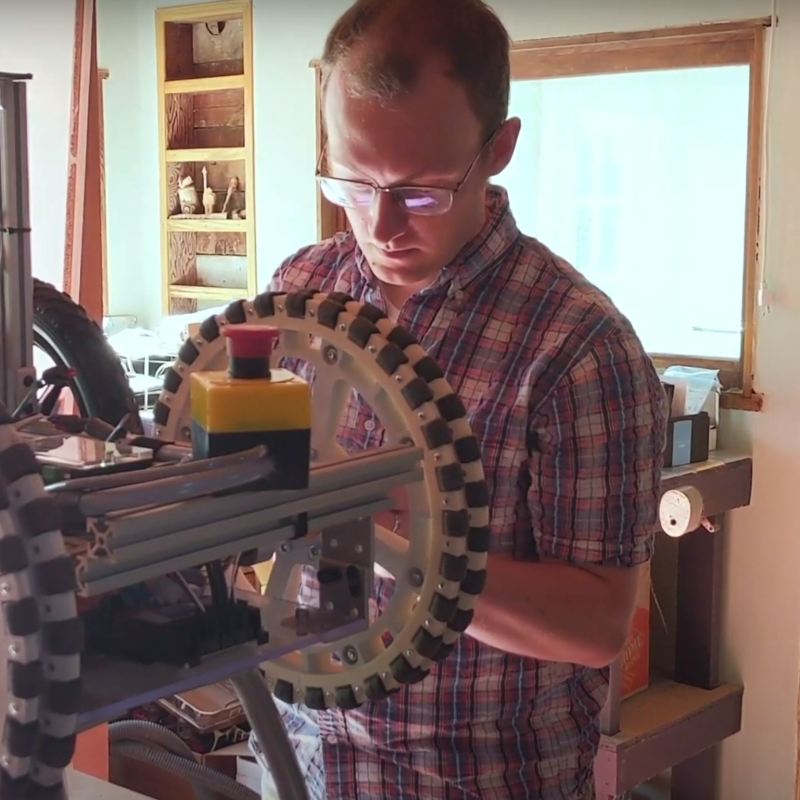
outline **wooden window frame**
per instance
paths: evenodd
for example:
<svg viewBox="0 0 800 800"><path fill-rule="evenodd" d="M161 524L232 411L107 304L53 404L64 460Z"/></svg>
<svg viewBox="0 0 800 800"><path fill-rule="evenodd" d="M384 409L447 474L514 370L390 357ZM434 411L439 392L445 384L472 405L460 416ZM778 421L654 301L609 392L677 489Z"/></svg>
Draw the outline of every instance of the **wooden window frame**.
<svg viewBox="0 0 800 800"><path fill-rule="evenodd" d="M674 363L719 369L723 386L732 387L723 393L723 407L760 411L763 398L753 388L753 369L756 343L757 291L759 267L760 208L762 189L765 84L764 56L766 31L772 21L768 18L737 22L621 33L604 33L581 36L520 41L513 44L511 54L511 80L530 80L710 66L748 65L750 72L743 293L742 342L739 360L702 358L666 353L651 353L656 366L665 367Z"/></svg>

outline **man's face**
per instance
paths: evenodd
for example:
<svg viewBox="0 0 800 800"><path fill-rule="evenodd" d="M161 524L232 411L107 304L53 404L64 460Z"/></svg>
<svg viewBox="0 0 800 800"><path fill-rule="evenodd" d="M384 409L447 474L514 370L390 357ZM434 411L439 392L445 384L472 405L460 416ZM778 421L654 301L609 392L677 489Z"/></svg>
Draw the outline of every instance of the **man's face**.
<svg viewBox="0 0 800 800"><path fill-rule="evenodd" d="M335 177L371 182L379 186L423 185L455 188L481 147L486 136L467 99L464 87L445 76L440 60L430 57L414 92L390 101L349 96L346 83L347 63L337 66L329 79L324 108L327 135L327 173ZM452 209L441 216L411 215L387 193L378 193L372 208L346 209L353 232L376 277L388 284L407 286L427 284L481 228L485 215L486 158L481 159L462 188L456 193Z"/></svg>

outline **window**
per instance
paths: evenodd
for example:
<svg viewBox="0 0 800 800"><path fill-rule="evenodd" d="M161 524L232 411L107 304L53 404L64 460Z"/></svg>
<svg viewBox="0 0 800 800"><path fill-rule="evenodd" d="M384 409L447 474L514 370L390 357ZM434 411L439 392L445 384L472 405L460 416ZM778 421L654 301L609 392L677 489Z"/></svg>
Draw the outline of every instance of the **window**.
<svg viewBox="0 0 800 800"><path fill-rule="evenodd" d="M752 366L756 294L758 211L762 121L762 63L764 21L519 43L512 52L511 114L522 118L523 130L514 160L497 181L508 188L518 225L572 263L612 298L630 319L657 364L680 363L719 368L724 387L741 391L731 404L752 407Z"/></svg>

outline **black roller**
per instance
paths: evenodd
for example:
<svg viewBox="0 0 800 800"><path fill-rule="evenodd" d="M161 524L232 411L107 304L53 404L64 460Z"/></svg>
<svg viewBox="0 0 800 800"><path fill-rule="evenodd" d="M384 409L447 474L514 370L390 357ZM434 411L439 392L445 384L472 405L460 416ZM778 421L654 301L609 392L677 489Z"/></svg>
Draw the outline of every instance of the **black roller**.
<svg viewBox="0 0 800 800"><path fill-rule="evenodd" d="M429 608L431 615L438 621L446 623L450 622L457 610L458 606L458 598L448 598L436 592L432 598Z"/></svg>
<svg viewBox="0 0 800 800"><path fill-rule="evenodd" d="M441 637L432 635L429 631L424 628L419 628L412 641L415 648L423 657L436 661L442 642Z"/></svg>
<svg viewBox="0 0 800 800"><path fill-rule="evenodd" d="M374 335L378 333L378 329L373 322L364 317L356 317L350 324L347 331L347 335L348 339L363 349L367 346L370 338Z"/></svg>
<svg viewBox="0 0 800 800"><path fill-rule="evenodd" d="M307 707L314 710L325 710L325 703L324 692L322 688L314 687L308 687L305 691L305 695L304 702Z"/></svg>
<svg viewBox="0 0 800 800"><path fill-rule="evenodd" d="M74 591L76 587L74 563L67 555L33 565L39 594L54 595Z"/></svg>
<svg viewBox="0 0 800 800"><path fill-rule="evenodd" d="M169 406L158 400L153 409L154 422L160 426L166 426L170 412Z"/></svg>
<svg viewBox="0 0 800 800"><path fill-rule="evenodd" d="M27 555L23 539L19 536L6 536L0 539L0 573L5 574L11 574L25 569L28 565Z"/></svg>
<svg viewBox="0 0 800 800"><path fill-rule="evenodd" d="M481 480L482 481L468 482L464 485L467 504L470 508L479 508L489 506L489 493L488 486L485 481Z"/></svg>
<svg viewBox="0 0 800 800"><path fill-rule="evenodd" d="M80 678L72 681L52 681L47 683L44 698L45 706L51 711L58 714L67 715L78 713L81 709L81 688L82 684Z"/></svg>
<svg viewBox="0 0 800 800"><path fill-rule="evenodd" d="M450 427L446 421L439 418L423 425L422 431L429 449L434 449L443 446L452 442L452 432Z"/></svg>
<svg viewBox="0 0 800 800"><path fill-rule="evenodd" d="M428 384L422 378L415 378L403 387L401 391L404 398L410 407L415 410L425 403L433 400L433 393Z"/></svg>
<svg viewBox="0 0 800 800"><path fill-rule="evenodd" d="M469 517L469 512L465 509L457 511L446 510L442 512L442 524L445 535L453 537L462 538L466 536L470 530Z"/></svg>
<svg viewBox="0 0 800 800"><path fill-rule="evenodd" d="M199 350L191 339L186 339L180 349L178 356L181 361L187 365L192 365L199 355Z"/></svg>
<svg viewBox="0 0 800 800"><path fill-rule="evenodd" d="M429 671L411 665L404 656L400 655L390 663L390 670L395 680L402 684L412 684L420 682L428 676Z"/></svg>
<svg viewBox="0 0 800 800"><path fill-rule="evenodd" d="M56 769L63 769L68 766L74 753L76 736L74 734L62 738L58 738L46 735L41 737L37 749L37 757L43 764Z"/></svg>
<svg viewBox="0 0 800 800"><path fill-rule="evenodd" d="M286 295L285 302L285 308L287 316L294 318L304 318L306 313L306 302L314 296L315 292L311 290L301 290Z"/></svg>
<svg viewBox="0 0 800 800"><path fill-rule="evenodd" d="M429 356L421 358L414 366L414 369L421 378L428 382L431 382L438 379L444 378L444 373L434 359Z"/></svg>
<svg viewBox="0 0 800 800"><path fill-rule="evenodd" d="M483 591L486 581L486 570L468 570L466 575L461 584L461 590L469 594L478 595Z"/></svg>
<svg viewBox="0 0 800 800"><path fill-rule="evenodd" d="M83 626L79 618L45 623L42 627L43 638L48 651L54 655L72 655L80 652L83 648L84 636Z"/></svg>
<svg viewBox="0 0 800 800"><path fill-rule="evenodd" d="M330 299L326 299L317 307L317 319L321 325L331 329L335 328L337 324L339 315L345 311L344 305L336 302Z"/></svg>
<svg viewBox="0 0 800 800"><path fill-rule="evenodd" d="M467 537L467 546L470 551L478 553L488 552L490 548L491 534L491 529L487 526L475 527L470 528Z"/></svg>
<svg viewBox="0 0 800 800"><path fill-rule="evenodd" d="M408 363L408 359L402 349L396 345L391 343L384 346L378 354L376 360L378 364L385 373L392 376L401 365Z"/></svg>
<svg viewBox="0 0 800 800"><path fill-rule="evenodd" d="M368 303L362 306L358 313L358 317L364 317L374 324L387 317L386 313L376 306Z"/></svg>
<svg viewBox="0 0 800 800"><path fill-rule="evenodd" d="M482 455L480 446L476 437L470 436L456 440L454 444L457 455L459 459L462 463L468 463L480 460Z"/></svg>
<svg viewBox="0 0 800 800"><path fill-rule="evenodd" d="M179 389L182 383L183 379L174 368L170 368L167 372L164 381L163 388L174 395Z"/></svg>
<svg viewBox="0 0 800 800"><path fill-rule="evenodd" d="M444 553L442 557L440 565L440 574L445 580L461 582L465 576L468 567L469 559L466 555L460 556Z"/></svg>
<svg viewBox="0 0 800 800"><path fill-rule="evenodd" d="M415 339L403 326L396 326L389 334L387 337L388 341L403 349L417 343Z"/></svg>
<svg viewBox="0 0 800 800"><path fill-rule="evenodd" d="M5 614L8 631L12 636L28 636L38 631L40 623L37 600L33 597L28 597L17 601L5 603L3 609Z"/></svg>
<svg viewBox="0 0 800 800"><path fill-rule="evenodd" d="M450 621L448 626L453 632L463 633L468 628L472 621L475 612L471 609L457 609L456 613Z"/></svg>
<svg viewBox="0 0 800 800"><path fill-rule="evenodd" d="M355 708L360 704L356 698L353 690L350 685L340 686L335 688L335 700L338 707L344 710L350 710Z"/></svg>
<svg viewBox="0 0 800 800"><path fill-rule="evenodd" d="M232 324L243 324L246 320L245 300L237 300L228 305L225 311L225 317L228 322Z"/></svg>
<svg viewBox="0 0 800 800"><path fill-rule="evenodd" d="M455 463L436 468L437 481L440 491L445 492L450 492L457 491L464 488L464 483L463 470L460 463Z"/></svg>
<svg viewBox="0 0 800 800"><path fill-rule="evenodd" d="M17 509L21 528L21 533L28 537L35 537L54 530L60 530L62 523L61 511L55 500L48 496L36 498Z"/></svg>
<svg viewBox="0 0 800 800"><path fill-rule="evenodd" d="M254 310L259 317L271 317L275 315L274 298L281 293L275 292L265 292L258 295L253 301Z"/></svg>
<svg viewBox="0 0 800 800"><path fill-rule="evenodd" d="M0 452L0 475L6 483L10 484L25 476L39 474L40 470L34 453L28 445L21 443L17 443Z"/></svg>
<svg viewBox="0 0 800 800"><path fill-rule="evenodd" d="M201 336L208 342L214 342L220 335L220 331L218 321L216 316L209 316L201 325L199 331Z"/></svg>
<svg viewBox="0 0 800 800"><path fill-rule="evenodd" d="M449 423L466 416L466 410L462 402L457 395L451 394L443 397L436 401L440 413Z"/></svg>
<svg viewBox="0 0 800 800"><path fill-rule="evenodd" d="M287 703L294 703L294 689L292 684L282 679L278 679L275 684L274 693L275 697Z"/></svg>
<svg viewBox="0 0 800 800"><path fill-rule="evenodd" d="M8 663L9 675L9 684L13 695L21 699L32 699L37 697L41 694L44 684L42 664L38 661L23 663L11 661Z"/></svg>

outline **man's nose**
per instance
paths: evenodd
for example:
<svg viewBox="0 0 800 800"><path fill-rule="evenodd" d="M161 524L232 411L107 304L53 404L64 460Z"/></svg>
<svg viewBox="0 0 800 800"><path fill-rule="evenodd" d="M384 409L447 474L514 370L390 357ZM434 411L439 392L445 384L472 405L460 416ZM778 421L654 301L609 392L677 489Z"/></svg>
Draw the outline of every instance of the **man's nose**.
<svg viewBox="0 0 800 800"><path fill-rule="evenodd" d="M371 209L370 230L372 240L380 246L387 245L406 231L408 223L408 213L394 198L390 192L377 192Z"/></svg>

